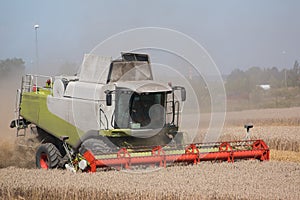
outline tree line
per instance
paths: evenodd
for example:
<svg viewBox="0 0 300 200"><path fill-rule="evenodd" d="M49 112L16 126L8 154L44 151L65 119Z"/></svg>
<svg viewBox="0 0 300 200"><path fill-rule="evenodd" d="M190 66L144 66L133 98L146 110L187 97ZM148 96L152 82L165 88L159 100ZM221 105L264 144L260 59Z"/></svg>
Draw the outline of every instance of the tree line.
<svg viewBox="0 0 300 200"><path fill-rule="evenodd" d="M299 62L296 60L292 68L290 69L284 69L280 70L276 67L268 68L252 67L244 71L245 70L236 69L231 72L226 79L225 84L226 89L228 95L240 94L252 92L257 89L258 85L270 85L274 89L292 87L300 87L300 69Z"/></svg>
<svg viewBox="0 0 300 200"><path fill-rule="evenodd" d="M228 75L225 81L225 85L227 96L227 106L228 110L236 110L251 109L268 108L287 107L300 106L300 69L299 62L295 60L293 67L289 69L284 69L280 70L276 67L268 68L252 67L246 70L235 69ZM262 87L262 85L268 85L267 89Z"/></svg>
<svg viewBox="0 0 300 200"><path fill-rule="evenodd" d="M20 58L14 58L10 59L0 60L0 76L3 77L10 75L13 73L17 72L18 73L23 72L25 69L25 62Z"/></svg>

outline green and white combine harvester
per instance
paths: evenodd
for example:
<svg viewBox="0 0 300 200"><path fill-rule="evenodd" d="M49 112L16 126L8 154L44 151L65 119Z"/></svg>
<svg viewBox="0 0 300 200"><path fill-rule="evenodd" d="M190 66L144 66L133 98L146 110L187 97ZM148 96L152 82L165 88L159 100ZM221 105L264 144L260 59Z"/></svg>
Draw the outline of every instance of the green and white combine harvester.
<svg viewBox="0 0 300 200"><path fill-rule="evenodd" d="M269 160L269 147L261 140L250 140L226 142L183 144L183 133L179 131L180 112L182 103L186 98L186 92L185 87L154 81L149 56L145 54L129 53L122 53L120 59L112 60L111 57L98 56L90 54L86 54L78 76L64 76L50 77L38 75L25 75L22 80L21 88L17 93L16 119L12 121L10 126L17 129L17 136L26 136L26 130L36 128L40 145L36 151L36 167L49 169L56 168L66 168L72 171L82 171L95 172L97 168L112 168L119 169L143 166L155 166L166 167L169 163L180 162L196 164L201 161L210 161L219 160L232 162L238 159L250 159Z"/></svg>

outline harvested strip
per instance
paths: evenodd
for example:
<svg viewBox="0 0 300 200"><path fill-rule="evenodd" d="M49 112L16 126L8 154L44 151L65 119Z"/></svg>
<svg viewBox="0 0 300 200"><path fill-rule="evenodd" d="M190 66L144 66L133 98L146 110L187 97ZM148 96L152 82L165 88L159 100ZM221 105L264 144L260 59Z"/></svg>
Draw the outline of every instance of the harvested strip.
<svg viewBox="0 0 300 200"><path fill-rule="evenodd" d="M73 174L66 171L58 170L46 171L42 170L10 168L0 169L0 198L5 199L23 198L27 199L134 199L222 199L300 199L300 164L291 162L274 162L243 161L234 163L200 163L199 165L187 166L176 166L151 172L137 173L133 171L127 172L112 171L89 174L84 173L80 174Z"/></svg>

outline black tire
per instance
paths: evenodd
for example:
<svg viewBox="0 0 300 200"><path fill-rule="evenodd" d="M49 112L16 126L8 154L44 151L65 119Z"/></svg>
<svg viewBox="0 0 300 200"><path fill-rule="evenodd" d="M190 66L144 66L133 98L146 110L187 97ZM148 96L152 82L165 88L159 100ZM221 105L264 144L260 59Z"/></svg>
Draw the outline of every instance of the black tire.
<svg viewBox="0 0 300 200"><path fill-rule="evenodd" d="M87 140L83 141L79 149L79 151L81 154L85 154L83 153L88 150L92 152L95 156L96 155L102 154L109 153L113 152L115 148L110 146L112 144L108 139L104 137L98 136L98 137L86 139Z"/></svg>
<svg viewBox="0 0 300 200"><path fill-rule="evenodd" d="M62 157L59 151L54 144L50 143L46 143L41 145L40 145L36 153L36 166L37 168L50 169L57 168L61 158L63 158Z"/></svg>

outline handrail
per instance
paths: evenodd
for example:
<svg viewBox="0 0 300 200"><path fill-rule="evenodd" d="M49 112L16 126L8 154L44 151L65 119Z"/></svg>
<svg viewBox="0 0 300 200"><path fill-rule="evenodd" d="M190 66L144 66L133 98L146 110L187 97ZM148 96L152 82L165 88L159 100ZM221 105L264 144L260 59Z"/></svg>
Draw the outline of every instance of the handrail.
<svg viewBox="0 0 300 200"><path fill-rule="evenodd" d="M26 74L24 79L22 79L22 92L26 91L27 92L34 92L37 94L39 93L39 89L42 88L42 89L46 89L50 90L51 95L53 95L53 78L50 76L41 75L31 74ZM47 79L47 82L45 82L45 85L41 85L41 81L43 80L46 81ZM49 79L49 83L47 83L48 81Z"/></svg>

